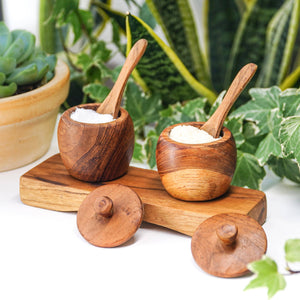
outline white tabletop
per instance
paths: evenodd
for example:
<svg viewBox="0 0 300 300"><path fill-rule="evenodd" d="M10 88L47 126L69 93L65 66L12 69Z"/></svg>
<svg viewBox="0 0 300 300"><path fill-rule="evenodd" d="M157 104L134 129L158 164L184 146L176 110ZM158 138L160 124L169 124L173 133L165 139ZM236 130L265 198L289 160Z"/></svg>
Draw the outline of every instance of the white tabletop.
<svg viewBox="0 0 300 300"><path fill-rule="evenodd" d="M106 249L93 246L83 239L77 229L76 222L76 213L68 213L58 212L26 206L21 202L19 194L19 179L21 175L54 154L58 152L57 142L55 133L50 149L46 155L34 163L18 169L0 173L0 240L0 299L44 300L74 299L144 299L232 299L267 299L266 288L242 291L253 277L249 276L235 279L226 279L214 277L203 272L194 261L190 250L191 238L182 234L154 225L144 223L131 240L124 245L116 248ZM280 182L273 176L269 175L263 183L263 189L267 197L267 221L263 226L268 238L268 246L267 255L275 259L279 266L280 271L285 272L284 252L283 247L287 238L300 238L300 187L288 182ZM287 288L272 299L300 299L299 292L300 275L286 276Z"/></svg>

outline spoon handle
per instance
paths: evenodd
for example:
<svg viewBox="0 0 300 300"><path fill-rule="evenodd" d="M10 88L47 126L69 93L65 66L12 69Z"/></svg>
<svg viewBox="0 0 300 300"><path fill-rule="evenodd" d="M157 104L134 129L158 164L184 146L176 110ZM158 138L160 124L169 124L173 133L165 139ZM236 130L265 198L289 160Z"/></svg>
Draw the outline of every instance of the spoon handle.
<svg viewBox="0 0 300 300"><path fill-rule="evenodd" d="M113 87L108 95L104 101L97 110L98 113L105 114L110 114L117 119L120 108L122 98L125 87L128 79L133 70L136 66L143 55L146 49L147 45L147 40L143 39L138 40L131 49L127 57L119 75Z"/></svg>
<svg viewBox="0 0 300 300"><path fill-rule="evenodd" d="M244 89L254 75L257 69L257 65L253 64L254 63L249 63L242 68L238 73L231 84L224 98L221 103L217 109L207 122L200 128L205 131L214 137L219 137L224 121L232 106L238 97Z"/></svg>

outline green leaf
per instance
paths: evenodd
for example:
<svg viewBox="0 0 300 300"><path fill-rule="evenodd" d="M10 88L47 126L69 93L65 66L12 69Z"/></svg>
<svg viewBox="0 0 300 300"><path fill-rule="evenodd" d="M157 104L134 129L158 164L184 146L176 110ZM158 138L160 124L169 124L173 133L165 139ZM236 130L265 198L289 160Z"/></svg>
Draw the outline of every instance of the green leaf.
<svg viewBox="0 0 300 300"><path fill-rule="evenodd" d="M281 178L285 177L290 180L297 183L300 183L300 167L298 163L294 160L293 159L271 156L268 161L268 165L273 172L278 176Z"/></svg>
<svg viewBox="0 0 300 300"><path fill-rule="evenodd" d="M143 163L144 161L144 157L143 148L141 144L137 142L135 142L134 150L133 155L133 160L135 160L135 161Z"/></svg>
<svg viewBox="0 0 300 300"><path fill-rule="evenodd" d="M228 128L231 132L233 134L236 145L238 147L244 143L245 141L245 139L243 133L243 120L240 118L231 118L224 123L224 126Z"/></svg>
<svg viewBox="0 0 300 300"><path fill-rule="evenodd" d="M194 76L207 87L211 87L211 83L208 68L208 63L200 48L194 18L188 0L146 0L149 7L159 24L163 30L171 48L175 51L179 58L190 72Z"/></svg>
<svg viewBox="0 0 300 300"><path fill-rule="evenodd" d="M125 108L131 116L134 123L135 130L139 131L142 130L145 125L156 121L159 117L159 112L162 108L160 96L154 94L150 96L146 96L144 92L133 82L128 82L124 97L125 99Z"/></svg>
<svg viewBox="0 0 300 300"><path fill-rule="evenodd" d="M299 165L300 163L300 116L295 116L293 117L289 117L287 118L282 122L282 126L280 132L280 140L282 144L285 155L289 155L292 154L295 158L297 161Z"/></svg>
<svg viewBox="0 0 300 300"><path fill-rule="evenodd" d="M52 18L56 19L58 21L58 25L60 26L64 25L70 13L77 10L79 5L79 0L60 0L58 1L56 0L54 3Z"/></svg>
<svg viewBox="0 0 300 300"><path fill-rule="evenodd" d="M286 282L283 276L278 272L277 265L273 260L265 256L261 260L255 261L248 265L248 269L256 274L256 278L251 281L246 287L245 290L261 287L267 287L268 291L268 295L269 299L275 295L279 290L283 290L286 286Z"/></svg>
<svg viewBox="0 0 300 300"><path fill-rule="evenodd" d="M300 0L287 0L282 7L278 10L269 24L267 31L267 37L264 61L262 68L257 81L256 86L265 87L281 83L287 73L289 65L290 65L293 51L297 35L300 17Z"/></svg>
<svg viewBox="0 0 300 300"><path fill-rule="evenodd" d="M108 49L104 41L96 41L98 42L93 42L91 46L91 54L93 58L93 60L99 60L103 62L107 62L110 58L112 50Z"/></svg>
<svg viewBox="0 0 300 300"><path fill-rule="evenodd" d="M23 41L24 47L24 48L20 56L18 56L17 60L17 64L19 64L23 62L33 54L35 50L35 40L36 42L35 36L31 33L27 31L23 30L13 30L12 32L13 42L11 46L13 47L13 43L17 40L20 39Z"/></svg>
<svg viewBox="0 0 300 300"><path fill-rule="evenodd" d="M214 113L221 103L226 93L225 89L224 91L223 91L219 94L217 98L211 107L209 111L209 114L210 116Z"/></svg>
<svg viewBox="0 0 300 300"><path fill-rule="evenodd" d="M74 44L78 41L81 36L82 32L82 29L80 19L76 11L71 11L68 15L66 19L66 22L70 24L72 26L73 34L74 32L74 37L73 44Z"/></svg>
<svg viewBox="0 0 300 300"><path fill-rule="evenodd" d="M153 168L156 166L156 148L159 136L153 131L150 131L148 135L146 141L145 147L147 159L147 161L150 167Z"/></svg>
<svg viewBox="0 0 300 300"><path fill-rule="evenodd" d="M91 98L97 102L103 102L105 98L106 98L110 91L110 89L103 85L98 83L92 83L83 87L83 92Z"/></svg>
<svg viewBox="0 0 300 300"><path fill-rule="evenodd" d="M252 97L252 100L235 110L231 115L233 117L241 117L246 120L255 122L259 129L258 135L266 134L274 129L274 124L277 125L277 131L278 129L278 117L280 120L280 112L278 107L280 106L279 97L281 90L277 87L272 87L267 89L257 89L259 88L251 89L249 93Z"/></svg>
<svg viewBox="0 0 300 300"><path fill-rule="evenodd" d="M240 14L238 10L237 1L233 0L205 0L204 19L205 17L205 27L207 40L205 41L208 45L209 50L208 51L210 66L210 71L214 88L219 92L223 90L225 87L224 81L231 48L238 25L241 18Z"/></svg>
<svg viewBox="0 0 300 300"><path fill-rule="evenodd" d="M181 111L182 113L183 114L190 117L192 121L203 122L207 121L206 106L207 108L207 99L205 98L200 97L192 100L191 100L184 104Z"/></svg>
<svg viewBox="0 0 300 300"><path fill-rule="evenodd" d="M251 1L247 7L247 9L243 15L235 36L234 42L232 47L225 80L227 87L232 81L234 77L243 66L250 62L254 63L261 67L263 61L265 52L266 34L268 24L278 9L285 0L257 0L255 1ZM246 91L255 84L255 79L252 79L248 85ZM242 102L243 97L239 97L238 104Z"/></svg>
<svg viewBox="0 0 300 300"><path fill-rule="evenodd" d="M3 54L7 49L11 43L12 41L12 37L11 33L3 21L1 21L0 24L0 55L4 55Z"/></svg>
<svg viewBox="0 0 300 300"><path fill-rule="evenodd" d="M248 153L244 153L239 150L237 152L237 160L236 169L232 181L232 185L233 185L255 189L259 189L260 184L262 180L266 174L264 168L260 166L257 158L253 155Z"/></svg>
<svg viewBox="0 0 300 300"><path fill-rule="evenodd" d="M297 89L288 89L284 91L280 94L279 102L280 100L280 107L283 113L283 117L287 117L291 116L298 115L300 114L300 89L296 90Z"/></svg>
<svg viewBox="0 0 300 300"><path fill-rule="evenodd" d="M121 12L117 11L113 9L107 4L104 3L100 1L93 1L93 5L95 5L103 14L112 19L114 19L117 24L118 24L120 29L125 33L126 31L126 15Z"/></svg>
<svg viewBox="0 0 300 300"><path fill-rule="evenodd" d="M285 257L286 261L291 262L300 262L300 239L290 239L288 240L287 240L284 247L285 251Z"/></svg>
<svg viewBox="0 0 300 300"><path fill-rule="evenodd" d="M11 96L16 92L17 88L17 87L16 83L13 82L8 85L1 85L0 88L0 98L5 97Z"/></svg>
<svg viewBox="0 0 300 300"><path fill-rule="evenodd" d="M137 17L129 14L127 17L127 52L135 42L141 38L145 38L148 42L148 46L144 54L136 68L137 72L133 73L134 76L137 81L143 88L160 94L164 105L181 101L192 99L200 95L207 97L212 104L216 97L213 92L195 79L189 72L170 47L167 46L154 32L150 27Z"/></svg>
<svg viewBox="0 0 300 300"><path fill-rule="evenodd" d="M156 24L156 20L150 10L146 2L144 2L139 12L139 17L147 24L153 29L155 28Z"/></svg>
<svg viewBox="0 0 300 300"><path fill-rule="evenodd" d="M80 9L78 11L78 15L80 22L85 29L90 36L94 27L94 22L92 13L88 10L84 10Z"/></svg>
<svg viewBox="0 0 300 300"><path fill-rule="evenodd" d="M260 164L263 165L267 162L270 156L273 155L277 157L281 156L281 145L278 139L278 137L275 137L273 133L271 131L260 143L256 151L255 155L258 159Z"/></svg>

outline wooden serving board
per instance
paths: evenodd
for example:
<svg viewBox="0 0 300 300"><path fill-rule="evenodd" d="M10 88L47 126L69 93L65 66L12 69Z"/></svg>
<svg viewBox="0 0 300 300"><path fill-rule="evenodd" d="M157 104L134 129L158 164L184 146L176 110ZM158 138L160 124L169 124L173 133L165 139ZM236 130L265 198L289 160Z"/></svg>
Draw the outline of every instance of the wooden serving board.
<svg viewBox="0 0 300 300"><path fill-rule="evenodd" d="M59 211L77 211L80 205L87 195L96 188L102 185L116 183L125 185L133 189L140 197L144 205L144 221L166 227L184 234L192 236L194 232L201 222L214 215L221 213L239 213L250 216L262 224L266 221L266 198L264 193L260 191L232 186L224 196L212 201L190 202L175 199L167 193L161 183L159 175L156 171L143 169L134 167L130 167L128 173L119 179L108 182L98 183L90 183L77 180L69 175L62 162L59 154L56 154L20 177L20 196L23 203L32 206Z"/></svg>

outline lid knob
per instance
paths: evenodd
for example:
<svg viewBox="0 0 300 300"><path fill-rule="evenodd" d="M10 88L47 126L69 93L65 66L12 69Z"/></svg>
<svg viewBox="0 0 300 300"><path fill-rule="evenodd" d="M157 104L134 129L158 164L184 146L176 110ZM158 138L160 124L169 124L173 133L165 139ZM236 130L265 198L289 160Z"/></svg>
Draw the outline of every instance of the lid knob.
<svg viewBox="0 0 300 300"><path fill-rule="evenodd" d="M233 223L226 223L217 228L216 233L220 240L227 246L235 245L234 244L235 242L237 237L238 231L238 227Z"/></svg>
<svg viewBox="0 0 300 300"><path fill-rule="evenodd" d="M247 215L235 213L224 213L215 215L207 219L200 224L194 233L192 239L191 248L193 256L197 264L205 271L210 274L221 277L236 277L241 276L249 272L247 265L251 262L260 259L262 255L266 252L267 244L267 238L263 229L257 221Z"/></svg>
<svg viewBox="0 0 300 300"><path fill-rule="evenodd" d="M99 197L96 197L95 201L94 202L94 207L95 213L102 216L103 217L108 218L112 216L113 214L113 203L111 199L107 196L103 196Z"/></svg>
<svg viewBox="0 0 300 300"><path fill-rule="evenodd" d="M138 195L133 190L126 186L118 184L108 184L99 187L92 191L80 205L77 215L77 225L80 233L87 241L96 246L103 247L116 247L126 242L132 237L139 227L142 221L143 215L143 205Z"/></svg>

